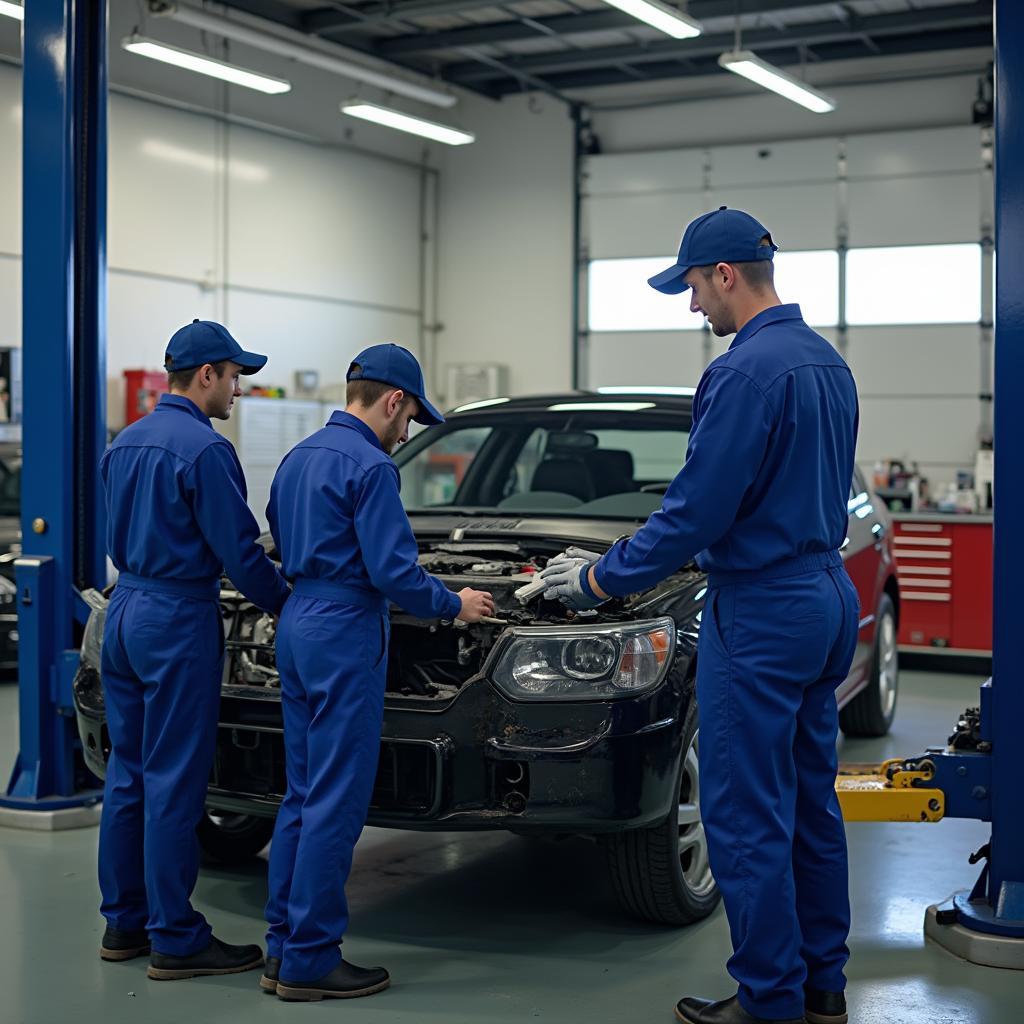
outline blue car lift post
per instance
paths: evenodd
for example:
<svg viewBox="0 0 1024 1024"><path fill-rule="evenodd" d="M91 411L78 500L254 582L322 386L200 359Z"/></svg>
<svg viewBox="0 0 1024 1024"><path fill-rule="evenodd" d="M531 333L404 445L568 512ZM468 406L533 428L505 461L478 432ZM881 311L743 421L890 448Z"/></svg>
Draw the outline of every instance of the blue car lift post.
<svg viewBox="0 0 1024 1024"><path fill-rule="evenodd" d="M19 753L5 794L0 795L0 824L48 829L95 823L101 792L81 761L71 684L77 664L76 623L84 622L87 610L80 591L105 584L104 512L99 493L97 467L105 442L105 405L107 0L33 0L25 5L23 36L23 361L24 399L21 524L23 556L16 562L19 623Z"/></svg>
<svg viewBox="0 0 1024 1024"><path fill-rule="evenodd" d="M975 885L926 910L925 933L933 940L967 960L984 965L1024 970L1024 794L1016 746L1024 741L1024 675L1019 645L1024 611L1020 580L1024 579L1024 533L1019 526L1024 504L1024 406L1017 389L1024 376L1024 293L1019 268L1024 265L1024 60L1024 5L1018 0L995 0L995 130L996 292L994 403L995 460L993 677L981 687L979 705L964 712L946 746L931 748L913 757L890 760L879 766L842 766L835 786L847 821L937 821L946 816L991 821L991 840L970 857L970 864L985 862Z"/></svg>

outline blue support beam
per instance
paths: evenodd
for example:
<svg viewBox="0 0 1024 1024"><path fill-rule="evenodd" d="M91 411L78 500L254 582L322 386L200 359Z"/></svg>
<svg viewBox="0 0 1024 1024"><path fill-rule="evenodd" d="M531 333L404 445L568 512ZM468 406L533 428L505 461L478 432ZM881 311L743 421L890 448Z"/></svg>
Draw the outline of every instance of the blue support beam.
<svg viewBox="0 0 1024 1024"><path fill-rule="evenodd" d="M1024 678L1018 646L1024 607L1020 581L1024 578L1024 541L1019 524L1024 504L1024 406L1018 393L1024 377L1024 289L1019 272L1024 263L1024 66L1024 6L1017 0L996 0L995 137L996 293L995 337L994 444L996 499L994 503L994 604L993 683L989 697L991 720L986 726L992 742L992 837L987 891L988 905L995 917L1005 922L1008 932L1024 936L1024 791L1021 787L1017 750L1024 727Z"/></svg>
<svg viewBox="0 0 1024 1024"><path fill-rule="evenodd" d="M1024 799L1017 753L1024 721L1024 680L1017 646L1024 603L1019 584L1024 572L1024 542L1018 525L1024 502L1024 406L1017 393L1024 374L1024 293L1018 269L1024 262L1024 178L1019 170L1024 159L1024 65L1019 58L1024 42L1024 6L1017 0L995 0L995 208L996 282L994 408L994 595L993 678L981 688L980 727L974 754L936 752L935 763L953 771L936 772L935 781L962 814L992 821L991 841L970 860L986 862L973 890L957 893L926 916L926 932L953 951L977 963L1024 969Z"/></svg>
<svg viewBox="0 0 1024 1024"><path fill-rule="evenodd" d="M107 0L34 0L25 6L23 45L23 374L24 390L22 504L23 557L17 565L19 622L20 752L5 796L0 796L0 805L47 810L97 800L80 759L70 689L77 643L76 589L105 585L104 516L97 484L97 466L105 441L105 391Z"/></svg>

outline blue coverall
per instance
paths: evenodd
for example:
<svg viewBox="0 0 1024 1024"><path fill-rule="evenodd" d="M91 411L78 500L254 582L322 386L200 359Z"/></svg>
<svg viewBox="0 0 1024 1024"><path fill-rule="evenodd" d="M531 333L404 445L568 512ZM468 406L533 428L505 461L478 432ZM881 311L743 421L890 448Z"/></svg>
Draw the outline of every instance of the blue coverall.
<svg viewBox="0 0 1024 1024"><path fill-rule="evenodd" d="M858 633L858 596L841 562L859 416L856 388L849 368L831 345L805 325L797 304L767 308L742 327L728 350L705 370L694 398L693 423L685 464L666 492L663 505L632 538L617 543L595 566L596 581L607 594L621 596L648 588L694 558L710 576L698 647L697 692L700 715L701 808L711 866L725 902L734 950L727 968L738 983L739 1002L752 1016L769 1019L803 1018L803 986L826 991L843 991L849 912L845 832L835 792L837 719L836 688L849 673Z"/></svg>
<svg viewBox="0 0 1024 1024"><path fill-rule="evenodd" d="M164 395L152 413L123 430L103 455L100 465L108 512L107 550L120 575L108 606L102 646L102 680L112 749L107 768L99 847L101 911L112 928L148 931L155 952L183 957L205 949L210 939L210 925L189 903L198 873L197 825L201 817L213 755L223 667L224 637L218 596L222 569L251 601L276 615L288 596L288 586L257 542L259 528L247 505L245 479L231 443L213 430L210 420L187 397Z"/></svg>
<svg viewBox="0 0 1024 1024"><path fill-rule="evenodd" d="M281 682L288 788L277 818L270 856L267 955L281 958L280 979L312 982L329 974L341 960L339 946L349 919L344 889L356 842L365 823L379 756L389 636L388 600L419 617L455 618L461 610L461 599L417 565L418 547L400 499L398 470L370 427L348 412L335 411L326 426L294 447L282 462L273 482L267 514L286 577L294 579L294 590L281 617L275 646Z"/></svg>

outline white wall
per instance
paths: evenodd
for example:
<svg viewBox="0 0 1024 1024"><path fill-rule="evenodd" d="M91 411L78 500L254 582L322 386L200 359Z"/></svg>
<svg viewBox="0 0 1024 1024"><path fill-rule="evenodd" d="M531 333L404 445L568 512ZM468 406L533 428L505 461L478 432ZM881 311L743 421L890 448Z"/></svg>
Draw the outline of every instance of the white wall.
<svg viewBox="0 0 1024 1024"><path fill-rule="evenodd" d="M108 213L108 420L113 429L123 424L123 369L160 367L169 334L195 317L223 320L244 346L270 354L270 363L252 382L291 388L295 369L319 369L322 385L342 381L351 356L367 344L394 340L418 352L421 312L420 169L393 161L329 145L318 145L221 122L214 118L115 95L110 102ZM0 344L20 345L21 196L20 191L20 69L0 65L0 234Z"/></svg>
<svg viewBox="0 0 1024 1024"><path fill-rule="evenodd" d="M447 152L442 165L439 244L440 316L443 328L438 337L438 365L462 362L498 362L510 366L510 391L515 394L568 388L571 382L572 202L572 126L566 106L547 97L514 97L497 104L484 100L466 100L460 107L462 124L478 133L477 143Z"/></svg>

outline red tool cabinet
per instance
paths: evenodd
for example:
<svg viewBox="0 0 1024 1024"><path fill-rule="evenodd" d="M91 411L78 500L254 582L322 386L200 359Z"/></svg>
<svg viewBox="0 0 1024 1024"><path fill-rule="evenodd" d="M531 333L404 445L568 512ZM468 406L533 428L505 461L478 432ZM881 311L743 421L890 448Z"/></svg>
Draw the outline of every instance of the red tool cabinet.
<svg viewBox="0 0 1024 1024"><path fill-rule="evenodd" d="M901 601L899 644L909 649L945 650L959 653L990 654L992 646L992 516L986 515L896 514L892 515L894 531L894 553L897 564Z"/></svg>

